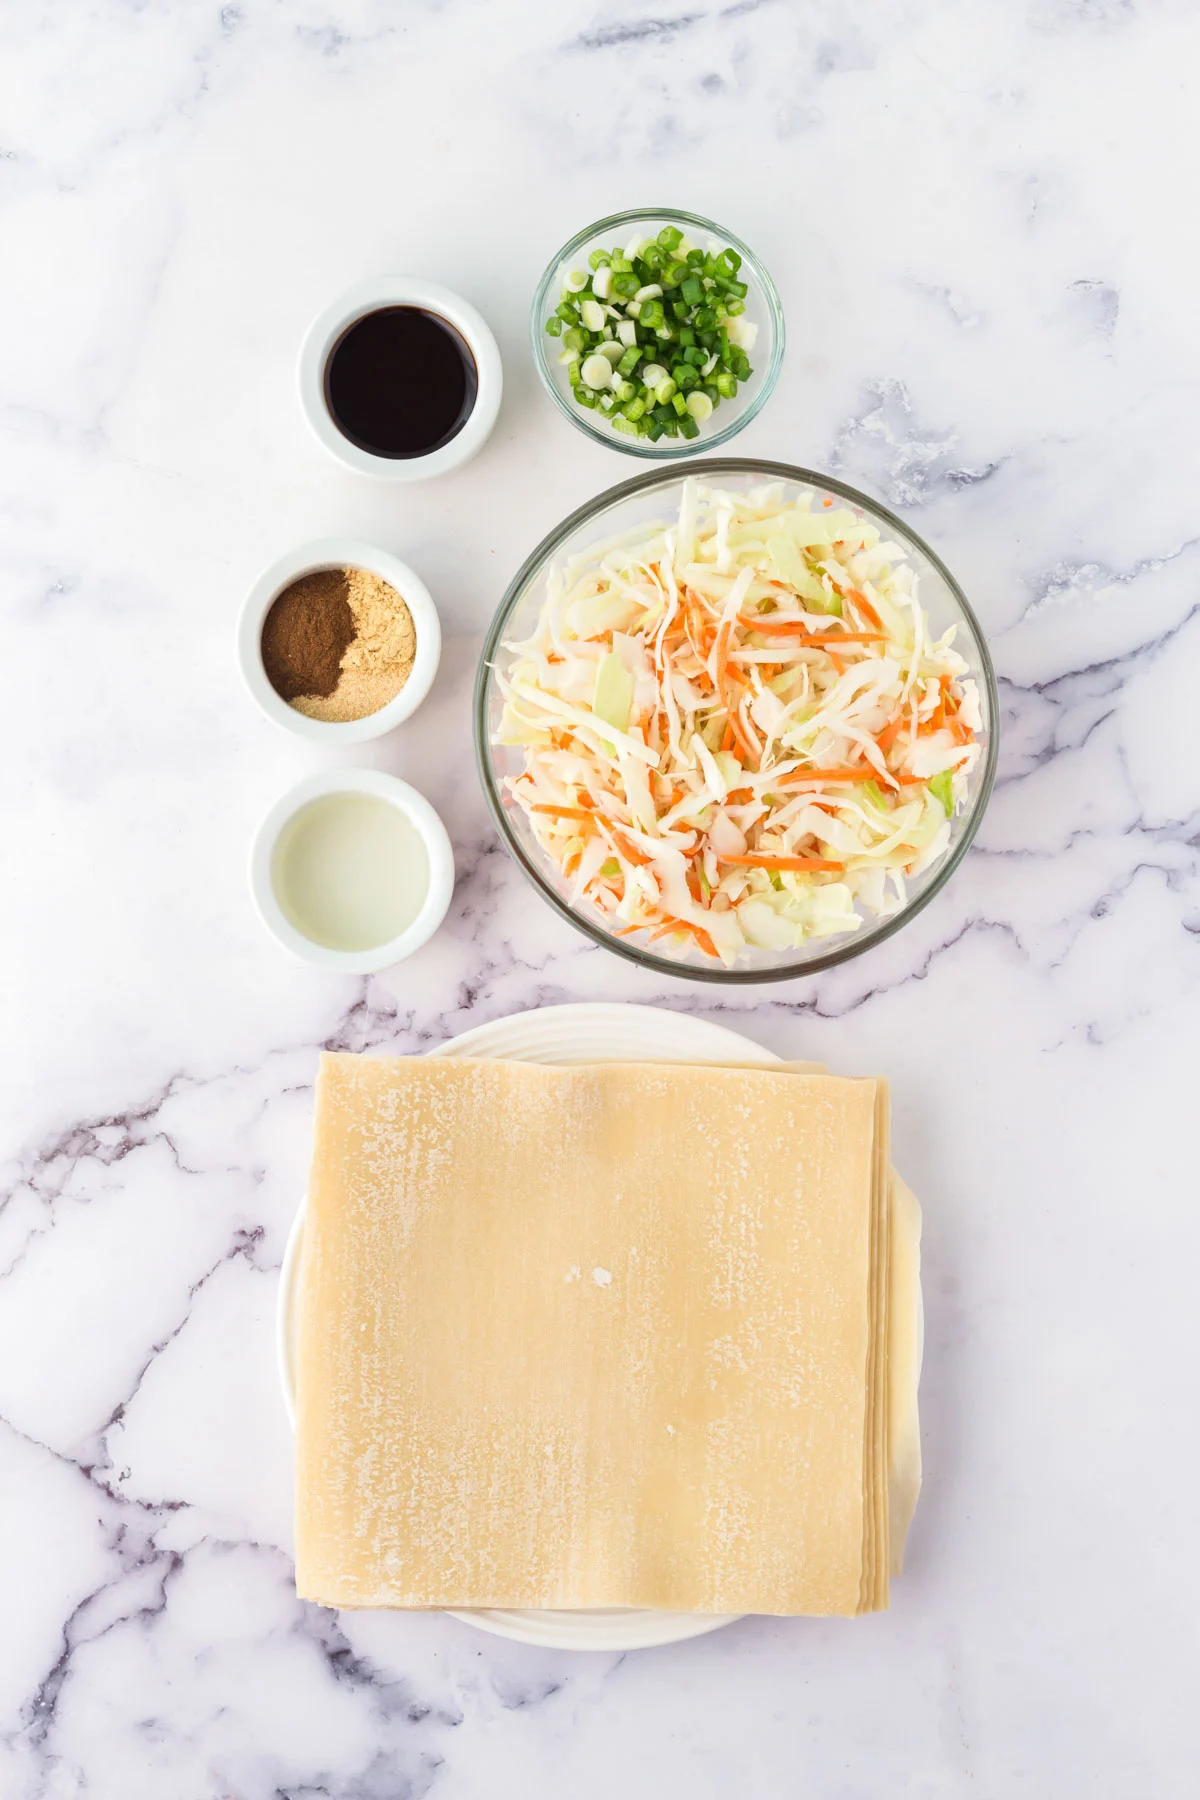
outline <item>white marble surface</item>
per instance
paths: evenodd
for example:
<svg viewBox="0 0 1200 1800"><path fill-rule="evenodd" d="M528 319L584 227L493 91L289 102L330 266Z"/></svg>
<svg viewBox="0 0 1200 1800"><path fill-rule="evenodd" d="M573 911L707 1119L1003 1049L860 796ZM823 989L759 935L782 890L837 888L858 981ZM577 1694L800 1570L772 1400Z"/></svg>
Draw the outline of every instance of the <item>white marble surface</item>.
<svg viewBox="0 0 1200 1800"><path fill-rule="evenodd" d="M1196 1105L1200 823L1195 110L1200 14L1190 0L736 0L537 5L534 0L10 1L0 19L0 562L3 614L3 1214L0 1221L0 1794L115 1800L530 1800L1094 1796L1196 1792ZM893 1078L899 1163L926 1201L925 1494L891 1614L851 1624L751 1619L699 1642L619 1659L506 1646L441 1617L333 1616L296 1602L289 1567L290 1446L272 1364L271 1319L282 1245L303 1179L311 1084L318 1045L420 1047L508 1010L620 996L725 1017L779 1050ZM737 447L838 470L903 510L955 567L989 630L1004 688L1002 776L977 848L943 896L898 940L822 979L730 996L643 976L576 937L518 880L490 833L470 762L466 698L479 635L519 558L559 516L633 467L569 429L534 385L524 311L544 259L576 226L619 206L667 201L725 219L761 251L783 292L791 343L778 394ZM365 986L292 968L251 916L243 860L258 815L320 756L263 724L238 688L231 640L239 599L259 567L302 537L336 529L378 537L421 570L443 610L449 649L430 705L370 756L428 790L455 832L461 880L446 928L410 966ZM458 286L489 315L509 386L495 439L472 467L427 489L388 490L341 473L305 435L293 392L293 357L309 317L355 278L400 267Z"/></svg>

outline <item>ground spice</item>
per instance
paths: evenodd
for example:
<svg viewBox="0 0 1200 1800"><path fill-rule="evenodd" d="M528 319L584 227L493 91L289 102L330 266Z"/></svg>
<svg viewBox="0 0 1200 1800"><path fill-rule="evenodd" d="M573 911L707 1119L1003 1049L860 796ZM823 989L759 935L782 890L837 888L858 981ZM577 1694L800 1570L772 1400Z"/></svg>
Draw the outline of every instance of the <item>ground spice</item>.
<svg viewBox="0 0 1200 1800"><path fill-rule="evenodd" d="M410 611L399 593L380 577L362 569L326 571L294 583L275 603L263 628L263 663L275 688L303 715L327 722L349 722L375 713L398 694L411 675L416 651L416 632ZM308 662L309 677L299 686L292 682L287 692L277 679L268 660L268 629L278 608L301 590L301 612L306 614L303 632L299 616L288 613L291 664L299 664L299 643L328 630L327 611L330 596L340 602L349 618L349 632L338 639L329 636L328 643L337 642L337 659L331 680L327 659L318 667L315 658ZM319 626L307 639L304 632ZM284 660L276 648L277 663Z"/></svg>
<svg viewBox="0 0 1200 1800"><path fill-rule="evenodd" d="M338 685L343 655L355 636L356 621L346 594L346 573L338 569L315 573L295 581L276 598L264 621L261 640L263 662L269 681L282 698L290 702L301 696L332 696Z"/></svg>

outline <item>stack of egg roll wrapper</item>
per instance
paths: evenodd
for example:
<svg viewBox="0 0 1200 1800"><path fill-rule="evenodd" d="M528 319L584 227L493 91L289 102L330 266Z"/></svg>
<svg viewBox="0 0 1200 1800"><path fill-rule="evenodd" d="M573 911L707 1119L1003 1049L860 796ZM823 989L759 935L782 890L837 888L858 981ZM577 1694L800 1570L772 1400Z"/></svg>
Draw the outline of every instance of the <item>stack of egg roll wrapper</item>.
<svg viewBox="0 0 1200 1800"><path fill-rule="evenodd" d="M920 1483L917 1415L919 1208L889 1166L889 1096L883 1080L837 1078L812 1065L729 1066L616 1063L563 1067L461 1058L392 1058L329 1053L322 1060L299 1280L297 1366L297 1585L302 1596L337 1607L574 1609L628 1607L696 1612L848 1615L885 1609Z"/></svg>

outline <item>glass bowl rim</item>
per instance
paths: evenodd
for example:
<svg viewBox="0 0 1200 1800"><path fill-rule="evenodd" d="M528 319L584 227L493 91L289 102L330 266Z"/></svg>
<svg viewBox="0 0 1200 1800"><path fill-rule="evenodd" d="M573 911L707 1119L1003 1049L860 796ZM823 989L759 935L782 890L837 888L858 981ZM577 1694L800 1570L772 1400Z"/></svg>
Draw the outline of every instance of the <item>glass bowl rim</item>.
<svg viewBox="0 0 1200 1800"><path fill-rule="evenodd" d="M543 387L565 418L595 441L626 454L662 465L705 454L721 447L755 419L778 382L786 341L784 313L775 283L756 253L732 231L701 215L677 209L639 207L607 216L574 235L546 266L535 291L530 311L530 339L534 362ZM749 265L765 299L772 333L771 353L757 395L722 428L700 442L670 440L673 447L667 451L596 424L583 409L568 401L551 376L544 327L549 291L565 261L601 232L651 220L682 224L722 237Z"/></svg>
<svg viewBox="0 0 1200 1800"><path fill-rule="evenodd" d="M533 884L560 916L591 940L632 963L659 974L717 984L746 985L801 979L840 965L890 939L939 895L971 847L990 799L997 765L999 734L999 692L987 639L959 583L923 538L887 507L834 477L795 465L764 459L731 457L697 461L683 469L673 466L639 475L617 484L580 506L546 535L525 560L503 595L485 638L476 674L473 702L474 741L477 766L487 805L505 846ZM576 529L620 502L661 485L719 472L808 485L837 495L881 521L920 551L943 578L976 644L987 697L988 731L983 767L961 835L923 891L875 929L853 935L831 950L797 963L750 969L706 967L674 961L611 934L570 905L549 883L511 827L491 767L486 710L493 659L514 608L534 576Z"/></svg>

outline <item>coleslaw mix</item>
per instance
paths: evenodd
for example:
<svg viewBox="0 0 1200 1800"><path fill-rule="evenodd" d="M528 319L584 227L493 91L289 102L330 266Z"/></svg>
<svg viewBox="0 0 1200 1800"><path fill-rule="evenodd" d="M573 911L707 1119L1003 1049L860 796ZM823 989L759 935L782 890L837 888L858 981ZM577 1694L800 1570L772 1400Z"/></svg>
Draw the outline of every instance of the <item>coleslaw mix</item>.
<svg viewBox="0 0 1200 1800"><path fill-rule="evenodd" d="M866 916L886 917L904 907L907 882L943 857L980 751L981 711L976 685L953 646L954 626L933 640L905 550L849 510L809 492L785 501L781 483L738 492L685 480L677 518L594 546L552 570L535 630L528 642L503 645L511 661L496 673L505 706L494 742L522 750L522 768L503 784L577 906L594 906L609 931L660 943L676 959L699 955L732 965L746 946L779 951L859 928Z"/></svg>

